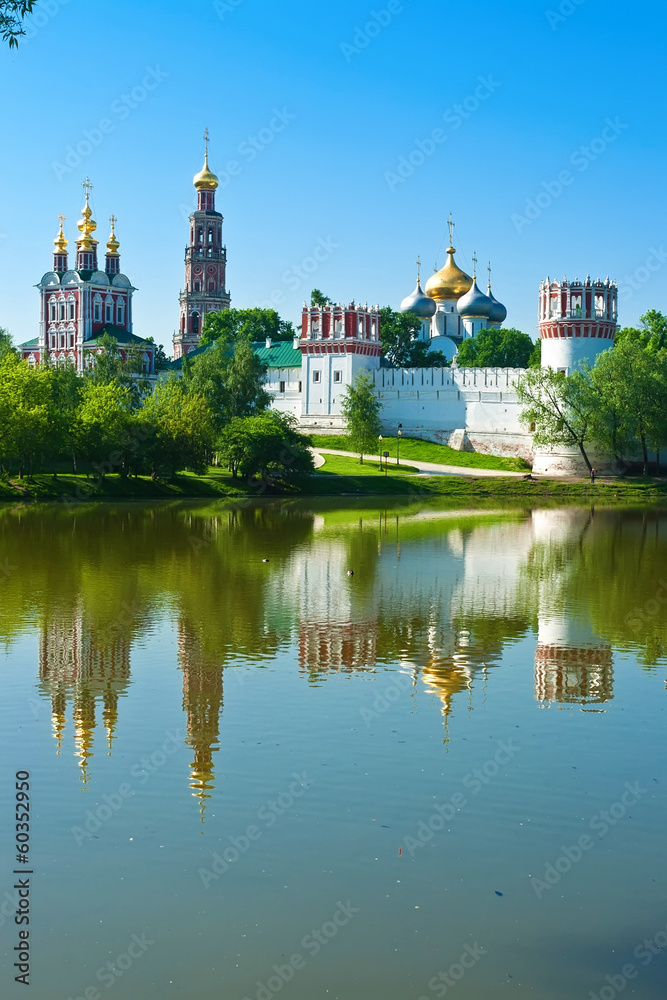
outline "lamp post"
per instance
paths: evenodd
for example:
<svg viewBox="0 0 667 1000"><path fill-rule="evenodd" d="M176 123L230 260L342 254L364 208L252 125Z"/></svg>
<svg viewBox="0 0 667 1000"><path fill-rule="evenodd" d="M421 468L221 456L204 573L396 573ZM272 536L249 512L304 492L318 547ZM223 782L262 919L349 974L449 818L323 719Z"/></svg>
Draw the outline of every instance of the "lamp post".
<svg viewBox="0 0 667 1000"><path fill-rule="evenodd" d="M398 423L397 434L397 459L396 464L399 465L399 455L400 443L402 432L402 423Z"/></svg>
<svg viewBox="0 0 667 1000"><path fill-rule="evenodd" d="M383 436L379 435L378 439L380 443L379 454L380 452L380 460L379 471L382 471L382 446Z"/></svg>

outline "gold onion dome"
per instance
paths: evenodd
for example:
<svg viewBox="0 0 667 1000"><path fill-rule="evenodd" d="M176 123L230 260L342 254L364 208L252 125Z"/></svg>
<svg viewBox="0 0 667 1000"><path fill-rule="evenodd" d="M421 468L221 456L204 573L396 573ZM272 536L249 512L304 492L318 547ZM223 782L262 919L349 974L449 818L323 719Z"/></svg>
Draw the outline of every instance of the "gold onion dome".
<svg viewBox="0 0 667 1000"><path fill-rule="evenodd" d="M120 245L115 233L115 223L116 219L113 215L109 220L111 223L111 232L106 245L107 247L108 254L114 256L118 256L118 249Z"/></svg>
<svg viewBox="0 0 667 1000"><path fill-rule="evenodd" d="M86 203L82 213L82 218L78 221L77 226L81 234L77 241L81 249L87 250L98 244L92 237L92 235L98 226L92 217L92 211L89 204L89 195L86 191Z"/></svg>
<svg viewBox="0 0 667 1000"><path fill-rule="evenodd" d="M473 278L459 268L454 259L455 249L450 245L447 249L448 258L443 268L430 277L425 287L425 292L427 296L438 301L449 300L455 300L466 294L473 285Z"/></svg>
<svg viewBox="0 0 667 1000"><path fill-rule="evenodd" d="M54 239L55 252L58 254L63 254L67 253L68 240L66 238L63 231L63 225L64 217L60 216L60 224L59 231L55 240Z"/></svg>
<svg viewBox="0 0 667 1000"><path fill-rule="evenodd" d="M194 187L199 191L214 191L218 188L219 180L217 176L210 170L208 162L208 152L206 152L204 166L202 170L194 176L193 181Z"/></svg>

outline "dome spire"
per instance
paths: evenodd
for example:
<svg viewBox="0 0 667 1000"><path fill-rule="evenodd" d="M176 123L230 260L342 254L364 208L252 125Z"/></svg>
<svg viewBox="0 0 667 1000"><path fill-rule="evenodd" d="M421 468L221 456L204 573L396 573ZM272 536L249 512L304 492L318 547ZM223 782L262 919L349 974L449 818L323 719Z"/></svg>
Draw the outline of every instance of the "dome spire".
<svg viewBox="0 0 667 1000"><path fill-rule="evenodd" d="M94 187L87 176L82 185L85 191L85 205L82 213L82 217L76 225L81 235L76 239L77 249L77 270L97 270L97 251L98 241L93 238L93 234L98 226L92 217L92 210L89 203L90 192Z"/></svg>
<svg viewBox="0 0 667 1000"><path fill-rule="evenodd" d="M209 191L214 192L217 188L219 184L219 179L210 169L208 161L209 148L209 143L210 139L207 127L204 132L205 154L204 165L202 169L193 179L194 187L199 191Z"/></svg>
<svg viewBox="0 0 667 1000"><path fill-rule="evenodd" d="M63 224L66 218L62 213L58 216L59 222L59 231L55 240L54 241L55 249L56 254L63 254L67 253L68 240L66 238L63 231Z"/></svg>
<svg viewBox="0 0 667 1000"><path fill-rule="evenodd" d="M469 291L473 284L473 279L458 267L455 261L455 249L453 244L455 224L451 213L448 221L450 245L447 249L448 258L442 269L436 271L429 279L425 287L426 295L438 301L451 300L456 300Z"/></svg>
<svg viewBox="0 0 667 1000"><path fill-rule="evenodd" d="M114 214L108 218L111 224L111 232L107 244L107 250L110 255L118 256L119 242L115 234L115 223L118 221Z"/></svg>

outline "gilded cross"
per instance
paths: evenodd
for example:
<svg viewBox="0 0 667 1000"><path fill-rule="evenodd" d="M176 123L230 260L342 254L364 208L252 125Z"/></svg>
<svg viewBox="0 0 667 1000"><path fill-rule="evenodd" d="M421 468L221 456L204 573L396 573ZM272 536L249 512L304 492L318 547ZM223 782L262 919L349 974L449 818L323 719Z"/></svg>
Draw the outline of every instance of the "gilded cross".
<svg viewBox="0 0 667 1000"><path fill-rule="evenodd" d="M418 279L418 283L420 283L421 261L420 257L419 255L417 259Z"/></svg>
<svg viewBox="0 0 667 1000"><path fill-rule="evenodd" d="M204 134L205 148L205 152L206 156L208 156L209 134L208 128L205 128Z"/></svg>
<svg viewBox="0 0 667 1000"><path fill-rule="evenodd" d="M88 177L86 177L85 181L81 183L86 193L87 198L89 194L93 189L93 185L90 181Z"/></svg>
<svg viewBox="0 0 667 1000"><path fill-rule="evenodd" d="M476 252L474 252L472 257L473 267L473 275L476 280L476 269L478 261L476 256Z"/></svg>
<svg viewBox="0 0 667 1000"><path fill-rule="evenodd" d="M113 215L109 217L109 221L111 222L112 228L113 229L117 220L117 218L112 214Z"/></svg>
<svg viewBox="0 0 667 1000"><path fill-rule="evenodd" d="M64 222L66 218L61 212L58 217L59 220L61 225L61 229L62 229L62 225Z"/></svg>
<svg viewBox="0 0 667 1000"><path fill-rule="evenodd" d="M447 223L449 228L449 234L450 246L453 246L453 242L454 234L455 223L453 221L452 214L450 211L450 216Z"/></svg>

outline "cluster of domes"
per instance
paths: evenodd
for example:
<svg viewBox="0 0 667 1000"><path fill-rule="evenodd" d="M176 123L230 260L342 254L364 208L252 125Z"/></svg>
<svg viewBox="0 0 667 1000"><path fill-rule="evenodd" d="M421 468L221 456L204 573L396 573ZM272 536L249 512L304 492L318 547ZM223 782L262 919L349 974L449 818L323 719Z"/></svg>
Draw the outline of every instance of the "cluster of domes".
<svg viewBox="0 0 667 1000"><path fill-rule="evenodd" d="M492 294L489 282L487 295L479 289L476 279L459 268L455 261L455 249L451 244L447 249L447 260L443 267L429 278L423 291L419 278L415 291L404 299L400 308L402 313L410 313L422 319L427 319L435 315L439 302L456 301L457 312L460 316L475 319L484 319L493 324L502 324L507 316L507 310Z"/></svg>

